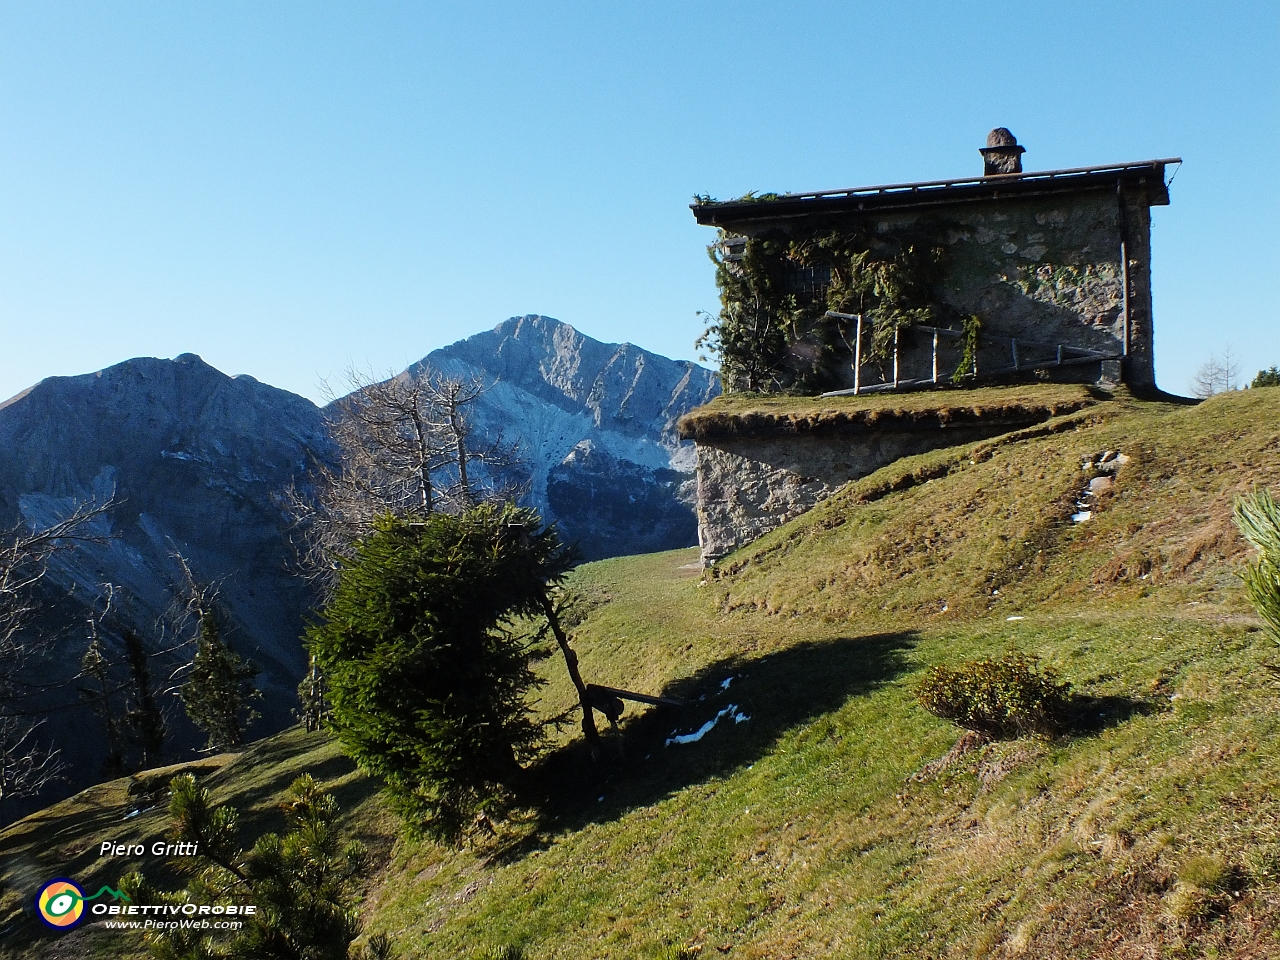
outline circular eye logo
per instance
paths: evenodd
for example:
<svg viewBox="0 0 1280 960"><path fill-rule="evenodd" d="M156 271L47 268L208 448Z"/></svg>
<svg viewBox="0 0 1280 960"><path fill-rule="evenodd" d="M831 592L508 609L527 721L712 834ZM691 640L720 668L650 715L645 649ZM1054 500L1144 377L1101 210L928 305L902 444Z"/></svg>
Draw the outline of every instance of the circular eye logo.
<svg viewBox="0 0 1280 960"><path fill-rule="evenodd" d="M36 896L36 910L40 911L40 917L46 924L64 931L75 926L84 914L84 891L69 879L59 878L49 880Z"/></svg>
<svg viewBox="0 0 1280 960"><path fill-rule="evenodd" d="M122 892L104 884L94 895L86 897L82 889L73 881L63 878L57 878L46 883L37 895L36 904L38 912L45 923L57 929L65 930L75 926L83 917L86 902L94 900L106 893L110 893L114 899L130 903L130 898Z"/></svg>
<svg viewBox="0 0 1280 960"><path fill-rule="evenodd" d="M84 895L82 889L73 881L63 878L57 878L45 884L36 897L36 904L40 917L49 925L58 929L68 929L76 925L82 918L84 911Z"/></svg>

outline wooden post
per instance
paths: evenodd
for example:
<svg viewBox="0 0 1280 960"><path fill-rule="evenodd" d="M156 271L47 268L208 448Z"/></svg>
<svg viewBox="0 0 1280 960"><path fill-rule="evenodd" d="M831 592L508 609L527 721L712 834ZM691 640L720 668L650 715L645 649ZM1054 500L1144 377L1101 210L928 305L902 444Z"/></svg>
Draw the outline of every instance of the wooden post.
<svg viewBox="0 0 1280 960"><path fill-rule="evenodd" d="M894 389L897 388L899 380L899 340L900 328L895 327L894 342L894 355L893 378Z"/></svg>
<svg viewBox="0 0 1280 960"><path fill-rule="evenodd" d="M1123 315L1123 332L1122 355L1127 357L1129 349L1130 336L1129 275L1127 247L1127 242L1122 238L1120 253L1122 263L1123 305L1122 309Z"/></svg>
<svg viewBox="0 0 1280 960"><path fill-rule="evenodd" d="M861 314L858 314L856 324L855 354L854 369L854 395L858 395L860 391L860 370L862 363L862 330L863 318Z"/></svg>
<svg viewBox="0 0 1280 960"><path fill-rule="evenodd" d="M939 336L936 328L933 335L932 370L932 382L937 385L938 379L938 348Z"/></svg>
<svg viewBox="0 0 1280 960"><path fill-rule="evenodd" d="M1057 364L1061 365L1063 358L1063 349L1062 345L1057 345Z"/></svg>
<svg viewBox="0 0 1280 960"><path fill-rule="evenodd" d="M1016 339L1011 339L1013 363L1015 371L1019 370L1019 362L1018 347Z"/></svg>
<svg viewBox="0 0 1280 960"><path fill-rule="evenodd" d="M1118 222L1120 236L1120 248L1123 328L1122 335L1122 356L1127 357L1129 353L1130 337L1130 282L1127 246L1128 248L1127 212L1123 186L1123 182L1117 182Z"/></svg>

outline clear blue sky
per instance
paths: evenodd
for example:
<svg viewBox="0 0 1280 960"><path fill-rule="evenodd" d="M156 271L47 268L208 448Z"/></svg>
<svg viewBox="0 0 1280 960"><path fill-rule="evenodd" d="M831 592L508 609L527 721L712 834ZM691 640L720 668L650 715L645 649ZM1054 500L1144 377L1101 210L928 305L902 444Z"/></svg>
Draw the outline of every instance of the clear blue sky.
<svg viewBox="0 0 1280 960"><path fill-rule="evenodd" d="M311 397L350 361L384 372L514 315L543 312L604 341L627 341L678 358L692 358L698 311L718 305L706 244L686 205L695 192L727 197L755 190L808 190L980 174L979 147L990 127L1008 125L1026 146L1028 170L1182 155L1170 206L1153 210L1157 373L1163 387L1181 391L1208 354L1233 347L1249 373L1280 362L1280 188L1280 3L1266 2L926 3L612 3L36 2L0 0L0 398L49 375L85 373L133 356L195 352L227 373L245 373Z"/></svg>

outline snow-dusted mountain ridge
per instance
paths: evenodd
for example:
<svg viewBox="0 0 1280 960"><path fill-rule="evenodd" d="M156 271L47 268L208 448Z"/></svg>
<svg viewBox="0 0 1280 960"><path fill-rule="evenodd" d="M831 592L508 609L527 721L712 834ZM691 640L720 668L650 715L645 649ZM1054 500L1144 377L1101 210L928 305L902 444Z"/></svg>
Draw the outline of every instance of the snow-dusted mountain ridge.
<svg viewBox="0 0 1280 960"><path fill-rule="evenodd" d="M681 415L719 394L716 374L689 361L675 361L629 344L605 344L551 318L533 315L509 319L490 330L435 351L405 372L411 378L429 367L449 375L481 378L488 388L472 413L479 433L488 438L500 434L517 442L529 469L531 503L580 543L586 556L593 557L687 546L697 542L692 502L693 445L679 441L674 425Z"/></svg>

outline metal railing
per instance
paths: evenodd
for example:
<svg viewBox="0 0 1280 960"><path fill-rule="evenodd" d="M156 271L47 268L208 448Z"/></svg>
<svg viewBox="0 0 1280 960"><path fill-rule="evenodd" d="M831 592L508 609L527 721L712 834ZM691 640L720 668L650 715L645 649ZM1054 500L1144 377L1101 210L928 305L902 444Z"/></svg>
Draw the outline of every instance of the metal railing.
<svg viewBox="0 0 1280 960"><path fill-rule="evenodd" d="M875 323L862 315L827 311L826 318L855 322L854 361L853 365L854 387L820 394L825 397L881 392L956 381L957 377L953 375L945 380L939 378L939 339L963 340L968 336L964 332L924 325L913 325L906 329L930 333L932 337L931 377L901 379L901 327L894 327L893 380L864 386L861 382L864 330L872 327ZM1011 365L982 370L981 379L988 379L1012 373L1095 363L1107 360L1120 360L1123 355L1072 345L1014 338L999 338L978 334L976 346L1007 346L1010 352ZM1019 347L1029 350L1038 348L1052 352L1054 358L1024 362ZM971 377L979 379L978 350L974 350Z"/></svg>

